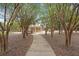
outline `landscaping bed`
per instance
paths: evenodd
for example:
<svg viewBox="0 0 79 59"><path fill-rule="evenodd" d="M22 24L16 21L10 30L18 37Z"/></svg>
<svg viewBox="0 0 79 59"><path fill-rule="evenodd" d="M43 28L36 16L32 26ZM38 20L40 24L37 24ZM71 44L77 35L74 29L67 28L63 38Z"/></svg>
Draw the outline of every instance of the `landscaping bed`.
<svg viewBox="0 0 79 59"><path fill-rule="evenodd" d="M51 35L50 34L46 35L42 35L48 42L51 46L57 56L79 56L79 33L73 33L72 38L72 42L71 47L67 48L65 46L65 38L64 33L62 33L59 35L58 33L54 33L54 35L52 39L51 40Z"/></svg>

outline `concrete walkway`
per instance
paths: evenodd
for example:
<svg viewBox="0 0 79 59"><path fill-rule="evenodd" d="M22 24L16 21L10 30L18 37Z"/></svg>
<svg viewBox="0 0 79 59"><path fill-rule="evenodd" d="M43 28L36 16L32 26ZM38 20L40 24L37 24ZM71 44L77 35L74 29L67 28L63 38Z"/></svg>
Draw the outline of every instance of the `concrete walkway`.
<svg viewBox="0 0 79 59"><path fill-rule="evenodd" d="M28 56L55 56L55 54L53 50L48 43L42 36L38 34L34 34L33 37L33 42L30 48L26 54Z"/></svg>

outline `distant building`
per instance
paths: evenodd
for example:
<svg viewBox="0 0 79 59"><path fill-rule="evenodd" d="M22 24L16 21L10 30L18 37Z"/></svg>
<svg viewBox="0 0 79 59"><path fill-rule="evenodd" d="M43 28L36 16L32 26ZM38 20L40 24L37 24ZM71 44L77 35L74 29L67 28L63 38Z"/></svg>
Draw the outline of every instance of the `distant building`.
<svg viewBox="0 0 79 59"><path fill-rule="evenodd" d="M38 32L42 31L42 26L40 24L36 24L34 25L30 25L28 30L30 30L32 32Z"/></svg>

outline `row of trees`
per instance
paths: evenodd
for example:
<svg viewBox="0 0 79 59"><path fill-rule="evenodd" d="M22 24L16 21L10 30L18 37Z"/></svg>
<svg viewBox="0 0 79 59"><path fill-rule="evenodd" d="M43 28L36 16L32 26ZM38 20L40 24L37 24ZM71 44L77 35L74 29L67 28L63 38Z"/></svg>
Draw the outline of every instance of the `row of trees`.
<svg viewBox="0 0 79 59"><path fill-rule="evenodd" d="M47 8L48 10L47 10L47 13L48 13L47 16L44 15L43 21L42 22L48 24L45 26L47 29L44 30L47 32L47 29L51 29L51 37L53 37L53 34L56 27L58 26L58 29L59 29L59 34L60 34L61 25L63 28L62 30L64 30L65 36L66 39L65 39L65 45L66 45L66 47L69 47L71 45L71 36L72 36L73 31L78 28L78 25L79 25L79 4L43 4L46 5L46 7L49 7ZM45 20L45 22L43 22ZM48 20L46 21L46 20ZM47 21L49 21L47 22ZM56 26L56 25L58 25Z"/></svg>
<svg viewBox="0 0 79 59"><path fill-rule="evenodd" d="M23 4L23 5L19 13L20 21L20 26L22 31L23 37L24 38L26 38L24 37L28 35L28 29L31 24L35 24L36 19L37 15L38 8L39 4Z"/></svg>
<svg viewBox="0 0 79 59"><path fill-rule="evenodd" d="M59 4L57 8L58 14L58 18L59 18L65 32L66 41L65 44L68 48L69 47L71 43L71 37L73 32L77 27L79 24L79 4L61 4L63 5ZM65 12L65 10L66 10L66 11ZM61 16L60 17L60 15L61 15Z"/></svg>
<svg viewBox="0 0 79 59"><path fill-rule="evenodd" d="M20 3L13 4L9 4L5 3L7 4L0 4L0 8L2 11L2 13L0 15L4 18L4 22L2 22L4 23L0 22L1 33L0 36L1 40L0 38L1 46L1 50L4 55L8 50L8 40L9 32L16 29L18 30L16 31L20 30L18 31L22 31L23 37L24 39L28 34L28 29L31 24L35 24L35 23L37 16L38 13L37 13L39 9L39 7L38 7L40 4L35 5L37 4L18 4ZM3 14L4 12L4 16Z"/></svg>
<svg viewBox="0 0 79 59"><path fill-rule="evenodd" d="M45 29L45 33L46 35L49 28L51 32L51 37L53 37L54 31L56 28L59 30L59 35L60 33L60 29L63 28L62 30L64 30L65 36L66 37L65 42L66 47L69 47L71 44L71 37L74 30L78 27L79 23L79 4L17 4L19 3L13 4L9 4L5 3L7 4L0 4L0 9L3 10L4 10L2 14L3 14L4 22L2 22L4 23L0 22L1 34L0 33L1 40L0 38L1 46L1 51L5 52L8 51L8 38L10 30L12 27L13 26L14 26L13 29L15 26L15 30L18 26L19 29L17 30L21 29L23 36L24 39L27 34L28 36L28 29L31 24L40 23L41 23L41 24ZM18 25L15 25L16 24Z"/></svg>

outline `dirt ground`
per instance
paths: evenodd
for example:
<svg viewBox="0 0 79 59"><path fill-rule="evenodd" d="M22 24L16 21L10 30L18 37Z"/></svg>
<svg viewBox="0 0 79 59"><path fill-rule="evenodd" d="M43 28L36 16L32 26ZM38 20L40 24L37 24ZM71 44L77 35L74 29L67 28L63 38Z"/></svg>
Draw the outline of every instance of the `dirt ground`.
<svg viewBox="0 0 79 59"><path fill-rule="evenodd" d="M79 56L79 33L73 33L72 38L72 42L71 47L67 48L65 46L65 38L64 33L62 33L59 35L58 33L54 33L54 35L52 39L50 38L50 34L46 35L42 35L48 42L51 46L57 56Z"/></svg>
<svg viewBox="0 0 79 59"><path fill-rule="evenodd" d="M32 35L28 35L25 39L22 38L22 34L20 33L10 33L8 43L9 41L8 47L8 51L6 55L4 56L24 56L27 52L31 45L33 40L33 36Z"/></svg>

